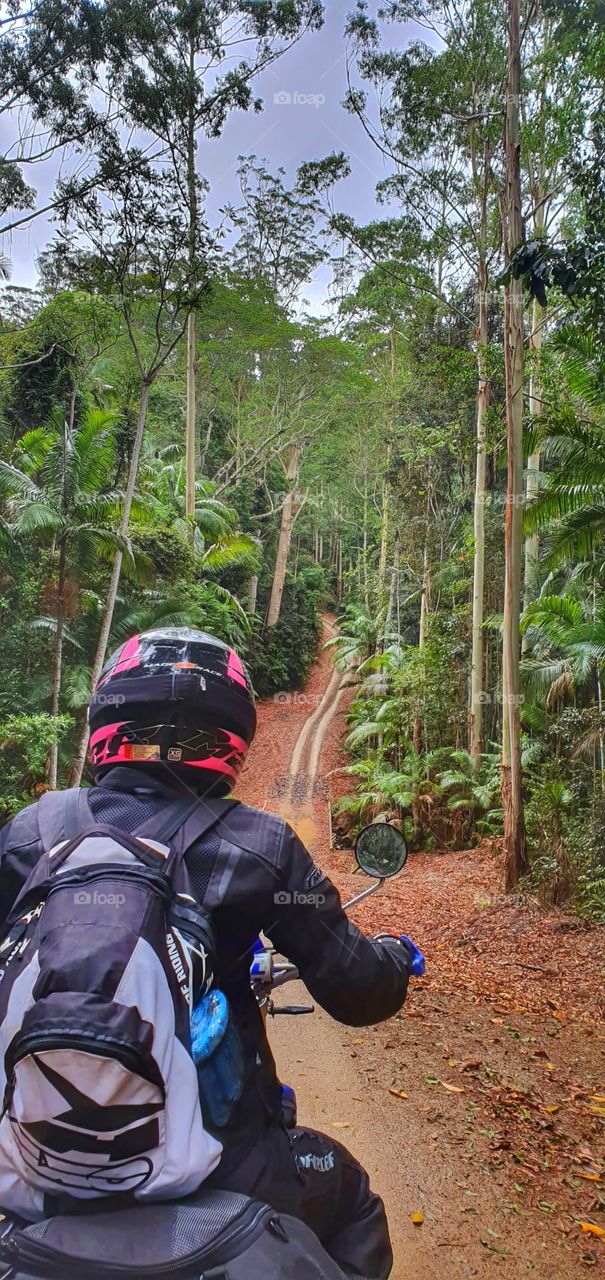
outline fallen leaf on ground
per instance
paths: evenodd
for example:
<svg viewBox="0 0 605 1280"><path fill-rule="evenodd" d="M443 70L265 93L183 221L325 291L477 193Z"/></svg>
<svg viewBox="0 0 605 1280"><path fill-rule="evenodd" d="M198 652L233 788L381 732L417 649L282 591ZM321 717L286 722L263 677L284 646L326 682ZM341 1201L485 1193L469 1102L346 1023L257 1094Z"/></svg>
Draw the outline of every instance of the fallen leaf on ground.
<svg viewBox="0 0 605 1280"><path fill-rule="evenodd" d="M465 1093L465 1089L462 1087L454 1085L448 1082L442 1080L440 1082L445 1089L450 1092L458 1094L462 1094Z"/></svg>
<svg viewBox="0 0 605 1280"><path fill-rule="evenodd" d="M492 1242L482 1238L480 1240L481 1245L489 1250L494 1253L504 1256L508 1256L508 1250L499 1247L491 1243Z"/></svg>
<svg viewBox="0 0 605 1280"><path fill-rule="evenodd" d="M578 1177L588 1181L596 1182L600 1181L601 1175L598 1173L589 1172L587 1173L578 1172L577 1175Z"/></svg>
<svg viewBox="0 0 605 1280"><path fill-rule="evenodd" d="M332 1127L340 1129L346 1128L350 1127L349 1122L332 1122Z"/></svg>
<svg viewBox="0 0 605 1280"><path fill-rule="evenodd" d="M425 1220L423 1212L419 1210L411 1214L411 1220L413 1224L419 1226L423 1225Z"/></svg>
<svg viewBox="0 0 605 1280"><path fill-rule="evenodd" d="M397 1090L389 1087L389 1093L393 1096L402 1099L407 1099L408 1097L407 1093L402 1090Z"/></svg>
<svg viewBox="0 0 605 1280"><path fill-rule="evenodd" d="M593 1223L583 1221L579 1221L578 1224L582 1230L605 1240L605 1229Z"/></svg>

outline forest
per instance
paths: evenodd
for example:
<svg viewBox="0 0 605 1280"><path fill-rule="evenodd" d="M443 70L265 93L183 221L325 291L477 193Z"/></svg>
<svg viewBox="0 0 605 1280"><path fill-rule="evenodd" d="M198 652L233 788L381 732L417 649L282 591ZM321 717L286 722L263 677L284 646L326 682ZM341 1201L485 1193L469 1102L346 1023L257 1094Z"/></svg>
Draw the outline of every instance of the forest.
<svg viewBox="0 0 605 1280"><path fill-rule="evenodd" d="M341 14L347 85L341 109L377 156L376 218L364 223L346 205L351 180L368 183L353 153L326 149L289 172L258 151L237 159L237 196L215 213L204 174L204 140L220 139L233 113L263 111L259 80L296 43L320 39L323 14L318 0L106 0L10 2L0 25L3 139L0 163L0 822L48 789L85 778L87 699L111 648L150 625L194 625L232 642L247 662L261 698L303 688L320 644L322 614L337 616L331 655L354 687L347 723L348 789L332 818L342 836L381 815L400 822L414 850L469 849L493 837L507 890L525 889L592 920L605 920L605 29L602 0L364 0ZM37 255L35 286L11 279L13 246L50 210L51 236ZM304 293L318 271L328 280L324 305L310 307ZM49 196L37 189L39 166L53 173Z"/></svg>

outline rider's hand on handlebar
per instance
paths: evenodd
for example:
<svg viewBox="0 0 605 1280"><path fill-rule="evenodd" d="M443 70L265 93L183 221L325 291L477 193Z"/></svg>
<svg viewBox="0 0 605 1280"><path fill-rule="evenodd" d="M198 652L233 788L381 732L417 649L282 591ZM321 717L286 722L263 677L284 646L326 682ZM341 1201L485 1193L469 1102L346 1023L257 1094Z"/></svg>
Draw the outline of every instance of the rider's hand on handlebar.
<svg viewBox="0 0 605 1280"><path fill-rule="evenodd" d="M409 972L411 976L421 977L426 973L426 964L424 955L407 935L396 935L380 934L375 937L374 941L395 941L405 950L408 963Z"/></svg>
<svg viewBox="0 0 605 1280"><path fill-rule="evenodd" d="M424 976L426 969L426 964L424 955L420 950L407 935L400 935L400 940L402 944L408 947L411 955L411 971L412 975L417 977Z"/></svg>

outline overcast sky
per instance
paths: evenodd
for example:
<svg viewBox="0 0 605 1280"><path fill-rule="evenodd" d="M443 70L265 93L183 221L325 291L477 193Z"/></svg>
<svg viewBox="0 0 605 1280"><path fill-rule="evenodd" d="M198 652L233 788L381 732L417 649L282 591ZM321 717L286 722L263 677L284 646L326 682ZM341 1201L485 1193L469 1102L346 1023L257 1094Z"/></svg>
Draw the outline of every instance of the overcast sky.
<svg viewBox="0 0 605 1280"><path fill-rule="evenodd" d="M266 105L262 114L233 112L220 139L200 141L199 168L209 182L208 214L211 224L218 220L218 211L225 202L238 202L239 189L235 173L238 155L253 153L266 160L271 171L282 165L292 180L301 161L319 158L334 150L344 150L351 159L352 176L338 187L338 207L352 213L359 221L368 221L376 214L375 183L386 172L380 155L357 122L341 107L346 90L345 47L343 33L346 14L352 6L349 0L327 0L325 25L320 31L307 35L256 82L256 89ZM26 230L16 232L1 246L13 262L12 285L35 285L35 255L52 235L52 223L40 217ZM57 172L57 159L25 175L38 188L40 204L51 191ZM389 43L400 47L421 34L414 24L389 26ZM321 274L305 288L305 297L318 307L325 295L326 276ZM2 152L8 148L6 133L0 140Z"/></svg>

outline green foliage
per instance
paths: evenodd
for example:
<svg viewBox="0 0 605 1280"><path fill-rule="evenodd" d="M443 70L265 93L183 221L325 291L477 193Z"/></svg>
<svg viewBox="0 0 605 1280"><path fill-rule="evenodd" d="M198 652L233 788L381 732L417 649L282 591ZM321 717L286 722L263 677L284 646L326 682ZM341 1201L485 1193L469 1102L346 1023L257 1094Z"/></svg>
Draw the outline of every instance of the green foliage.
<svg viewBox="0 0 605 1280"><path fill-rule="evenodd" d="M500 835L502 827L502 811L500 807L500 753L495 751L486 753L477 764L467 751L456 750L451 752L451 766L439 776L440 790L446 794L448 809L466 818L470 839L475 831L479 835Z"/></svg>
<svg viewBox="0 0 605 1280"><path fill-rule="evenodd" d="M287 576L281 613L279 621L268 637L258 627L251 638L248 657L257 693L262 696L303 686L316 655L321 629L318 611L324 593L324 577L320 566L310 563L300 565L296 579L291 573Z"/></svg>
<svg viewBox="0 0 605 1280"><path fill-rule="evenodd" d="M60 743L70 728L71 721L69 716L52 717L43 711L27 715L10 715L0 719L0 775L2 780L0 786L0 822L5 821L26 804L36 799L38 789L42 788L47 752L52 743Z"/></svg>
<svg viewBox="0 0 605 1280"><path fill-rule="evenodd" d="M181 7L167 4L59 8L53 0L8 6L0 38L7 102L33 124L32 152L0 157L0 213L35 209L25 165L62 147L63 167L55 194L58 235L40 262L40 291L4 290L0 325L0 715L9 726L7 810L36 789L57 734L64 781L84 708L115 555L124 559L109 644L152 625L190 623L229 639L247 655L260 694L302 686L318 646L322 607L338 611L341 630L327 645L356 686L347 729L354 792L340 806L356 824L381 815L402 823L415 848L460 848L501 832L500 751L506 707L501 653L507 461L502 299L504 155L502 149L502 90L507 70L506 8L492 0L393 0L357 7L345 23L353 65L346 107L378 146L385 169L375 192L385 214L360 227L345 206L357 163L340 153L302 164L295 179L254 156L239 158L240 198L222 210L220 226L206 225L196 152L202 135L219 136L232 109L257 108L251 82L300 32L320 27L323 7L315 0ZM528 342L527 452L533 457L524 530L540 543L522 617L522 767L531 857L530 883L549 903L602 915L605 763L605 391L603 107L605 48L598 0L545 0L523 16L521 125L522 203L533 225L526 245L512 248L510 274L527 282L537 328ZM188 316L195 311L197 384L195 519L186 518L184 439ZM302 295L317 266L331 262L333 312L307 317ZM484 641L480 672L483 743L469 733L469 676L479 630ZM279 624L267 630L266 613L284 539L290 539ZM133 455L140 461L126 537L117 534ZM392 41L390 21L421 24L438 38ZM477 429L485 421L485 492L476 493ZM67 173L86 136L97 165ZM140 458L137 419L141 388L151 390ZM103 118L96 89L100 68L115 109ZM473 588L483 575L483 625L473 616Z"/></svg>
<svg viewBox="0 0 605 1280"><path fill-rule="evenodd" d="M546 568L556 569L570 562L583 562L602 552L605 529L605 387L601 345L594 335L568 325L557 335L549 356L556 364L556 371L549 380L552 398L545 413L537 421L530 438L532 446L543 448L547 469L539 493L526 512L525 521L528 531L546 531Z"/></svg>

